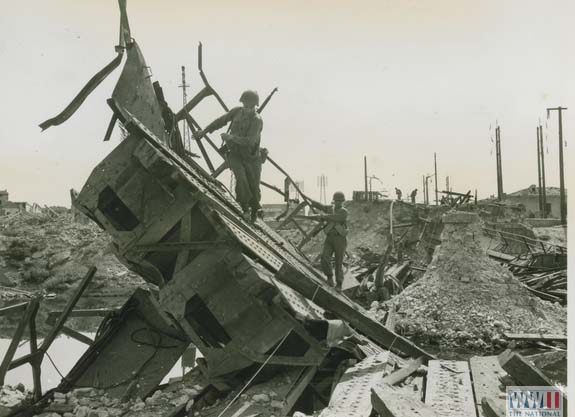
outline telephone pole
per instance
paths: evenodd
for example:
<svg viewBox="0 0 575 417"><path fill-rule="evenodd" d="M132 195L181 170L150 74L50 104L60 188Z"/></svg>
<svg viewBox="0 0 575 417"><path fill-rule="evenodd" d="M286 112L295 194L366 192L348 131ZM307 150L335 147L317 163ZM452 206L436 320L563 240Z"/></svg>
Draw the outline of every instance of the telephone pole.
<svg viewBox="0 0 575 417"><path fill-rule="evenodd" d="M438 192L437 170L437 161L436 154L434 151L434 159L435 177L435 204L436 206L439 205Z"/></svg>
<svg viewBox="0 0 575 417"><path fill-rule="evenodd" d="M538 187L539 209L540 217L544 217L543 193L542 188L541 162L541 153L540 130L540 126L537 126L536 130L537 142L537 156L538 178Z"/></svg>
<svg viewBox="0 0 575 417"><path fill-rule="evenodd" d="M190 87L190 85L186 84L185 66L181 66L182 83L178 88L182 88L183 100L183 106L187 105L187 87ZM182 120L183 142L185 148L187 147L188 150L191 150L191 145L190 140L191 142L189 131L185 120L186 119Z"/></svg>
<svg viewBox="0 0 575 417"><path fill-rule="evenodd" d="M367 164L367 158L368 157L364 156L364 179L365 197L365 201L368 201L369 199L368 188L368 183Z"/></svg>
<svg viewBox="0 0 575 417"><path fill-rule="evenodd" d="M550 115L550 111L558 110L559 134L559 154L560 176L560 203L561 223L566 225L567 221L567 213L566 200L564 178L564 171L563 148L563 142L562 119L562 111L567 109L560 106L555 108L547 108L547 119Z"/></svg>
<svg viewBox="0 0 575 417"><path fill-rule="evenodd" d="M503 187L502 172L501 151L500 132L500 128L501 127L497 126L495 131L496 137L496 152L497 174L497 198L500 202L503 198Z"/></svg>
<svg viewBox="0 0 575 417"><path fill-rule="evenodd" d="M546 190L546 183L545 164L544 149L543 132L542 127L543 126L539 125L539 142L540 154L541 166L541 170L542 202L542 209L543 207L542 214L543 218L547 218L547 213Z"/></svg>

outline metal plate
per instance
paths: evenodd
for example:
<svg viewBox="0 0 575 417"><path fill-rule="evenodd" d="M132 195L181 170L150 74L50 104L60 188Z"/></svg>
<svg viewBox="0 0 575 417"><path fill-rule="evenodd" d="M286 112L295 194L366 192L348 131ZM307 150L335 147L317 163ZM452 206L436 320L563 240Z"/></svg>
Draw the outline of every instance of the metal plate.
<svg viewBox="0 0 575 417"><path fill-rule="evenodd" d="M476 413L475 404L471 382L468 362L462 361L431 360L428 365L428 369L426 395L425 403L430 406L439 414L443 417L476 417Z"/></svg>
<svg viewBox="0 0 575 417"><path fill-rule="evenodd" d="M499 385L500 385L499 378L507 374L500 366L497 356L479 357L477 356L470 359L471 376L473 381L473 385L478 413L480 417L484 416L481 403L483 396L489 399L498 400L500 392Z"/></svg>
<svg viewBox="0 0 575 417"><path fill-rule="evenodd" d="M367 358L352 367L348 368L335 388L332 394L330 401L329 406L320 413L320 417L369 417L372 411L371 396L371 388L376 386L381 380L386 370L390 368L387 363L388 357L388 352L384 352Z"/></svg>

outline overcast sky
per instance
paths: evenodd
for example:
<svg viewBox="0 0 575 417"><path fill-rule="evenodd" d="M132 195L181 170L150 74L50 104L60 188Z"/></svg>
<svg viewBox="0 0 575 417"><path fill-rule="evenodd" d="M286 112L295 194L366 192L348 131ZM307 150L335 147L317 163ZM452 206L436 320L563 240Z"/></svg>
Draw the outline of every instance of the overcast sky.
<svg viewBox="0 0 575 417"><path fill-rule="evenodd" d="M280 89L264 113L263 143L275 160L305 184L306 193L318 199L317 177L324 173L328 178L328 192L363 190L363 156L367 154L369 173L380 178L387 189L401 188L405 195L415 187L421 191L422 175L433 173L433 152L437 152L440 189L444 189L445 176L449 174L454 191L478 190L480 198L496 193L495 159L491 139L496 119L501 124L504 191L512 192L537 182L535 129L539 119L547 126L547 185L558 185L557 114L546 120L545 107L562 105L570 108L563 119L568 152L575 146L575 56L573 52L575 1L563 0L553 2L484 0L354 0L226 1L140 0L127 2L132 33L175 112L181 107L180 66L186 65L192 95L202 87L197 71L196 50L199 40L204 43L204 68L211 83L231 107L245 88L256 89L263 98L276 86ZM69 188L80 189L93 167L119 143L118 131L110 143L101 141L111 114L106 102L121 71L114 71L68 122L41 133L37 124L61 111L89 79L115 56L119 17L117 2L112 0L47 0L32 2L4 2L0 16L0 115L0 189L8 188L12 200L69 206ZM204 125L222 112L213 99L193 114ZM266 163L263 178L279 185L283 181ZM273 201L275 195L264 192L264 200Z"/></svg>

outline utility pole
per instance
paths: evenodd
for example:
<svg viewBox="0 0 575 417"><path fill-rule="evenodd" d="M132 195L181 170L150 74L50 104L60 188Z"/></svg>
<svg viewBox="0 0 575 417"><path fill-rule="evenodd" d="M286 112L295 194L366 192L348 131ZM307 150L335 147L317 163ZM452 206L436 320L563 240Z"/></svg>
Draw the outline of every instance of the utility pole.
<svg viewBox="0 0 575 417"><path fill-rule="evenodd" d="M449 180L449 176L446 176L446 191L451 191L450 189Z"/></svg>
<svg viewBox="0 0 575 417"><path fill-rule="evenodd" d="M547 218L547 213L546 190L546 185L545 162L544 151L543 132L542 127L543 126L539 125L539 145L540 151L541 171L541 175L542 197L542 209L543 207L542 214L543 218Z"/></svg>
<svg viewBox="0 0 575 417"><path fill-rule="evenodd" d="M543 204L542 191L542 187L541 164L541 155L540 142L539 125L536 129L537 143L537 156L538 178L538 189L539 209L540 217L543 217L544 208Z"/></svg>
<svg viewBox="0 0 575 417"><path fill-rule="evenodd" d="M425 189L426 183L425 175L423 175L422 188L422 192L424 201L424 205L426 205Z"/></svg>
<svg viewBox="0 0 575 417"><path fill-rule="evenodd" d="M500 202L503 198L503 187L502 172L501 151L500 132L500 128L501 127L497 126L495 131L496 135L496 151L497 173L497 198Z"/></svg>
<svg viewBox="0 0 575 417"><path fill-rule="evenodd" d="M327 178L323 173L318 179L318 185L320 189L320 202L323 204L327 204L327 196L326 192L327 184Z"/></svg>
<svg viewBox="0 0 575 417"><path fill-rule="evenodd" d="M365 196L365 200L368 201L369 199L368 188L368 184L367 165L367 158L368 157L364 156L364 180Z"/></svg>
<svg viewBox="0 0 575 417"><path fill-rule="evenodd" d="M439 205L438 192L437 170L437 163L436 154L434 151L434 158L435 176L435 204L436 206Z"/></svg>
<svg viewBox="0 0 575 417"><path fill-rule="evenodd" d="M562 111L568 108L559 107L553 108L547 108L547 116L549 119L550 111L556 110L558 111L559 133L559 154L560 176L560 203L561 223L566 225L567 221L567 213L566 200L564 178L564 171L563 148L563 142L562 119Z"/></svg>
<svg viewBox="0 0 575 417"><path fill-rule="evenodd" d="M187 105L187 87L190 87L186 82L185 66L181 66L182 83L178 88L182 88L183 100L183 106ZM191 142L189 131L185 119L182 122L183 139L184 147L191 151L191 145L190 140Z"/></svg>

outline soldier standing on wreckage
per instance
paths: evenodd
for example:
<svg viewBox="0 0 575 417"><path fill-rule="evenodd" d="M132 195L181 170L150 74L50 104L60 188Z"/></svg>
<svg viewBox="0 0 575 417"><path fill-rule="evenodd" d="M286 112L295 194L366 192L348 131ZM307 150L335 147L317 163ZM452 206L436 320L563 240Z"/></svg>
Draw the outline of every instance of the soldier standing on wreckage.
<svg viewBox="0 0 575 417"><path fill-rule="evenodd" d="M335 192L333 196L333 212L329 214L316 215L307 217L314 219L327 221L324 230L326 236L323 247L321 258L321 268L327 278L328 283L334 287L332 263L332 256L335 255L335 267L336 289L341 292L343 280L343 261L347 245L347 222L348 212L343 206L345 199L343 192ZM331 208L330 206L323 206Z"/></svg>
<svg viewBox="0 0 575 417"><path fill-rule="evenodd" d="M260 191L260 184L262 160L260 145L261 133L263 126L263 121L256 108L259 104L259 94L255 91L248 90L243 92L239 100L244 106L234 108L208 125L205 129L195 132L194 137L199 138L220 128L231 122L228 133L222 133L221 137L225 144L226 159L236 179L235 191L237 200L246 216L250 216L253 222L257 217L262 215L260 203L261 196Z"/></svg>

